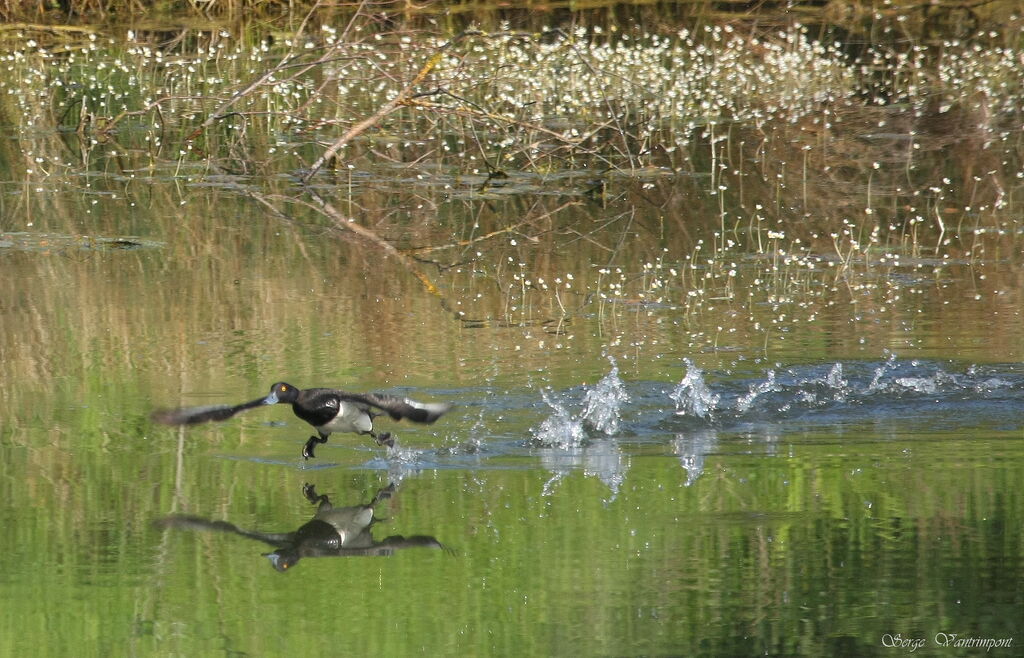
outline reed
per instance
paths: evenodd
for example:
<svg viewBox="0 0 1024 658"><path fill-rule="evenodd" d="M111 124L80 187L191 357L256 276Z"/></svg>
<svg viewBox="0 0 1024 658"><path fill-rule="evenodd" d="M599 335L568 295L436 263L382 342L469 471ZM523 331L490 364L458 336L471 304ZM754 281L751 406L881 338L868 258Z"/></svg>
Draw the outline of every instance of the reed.
<svg viewBox="0 0 1024 658"><path fill-rule="evenodd" d="M854 55L839 43L815 40L812 29L797 24L757 31L724 24L665 33L595 26L530 32L503 26L448 35L356 12L341 27L309 21L274 37L199 27L174 34L136 28L115 37L112 32L6 30L0 59L11 73L0 82L0 112L20 137L0 143L0 163L26 191L102 179L132 199L155 182L213 186L239 204L255 203L285 227L373 245L371 252L395 258L414 286L430 291L437 311L466 327L500 324L563 339L581 317L596 316L605 335L656 332L660 308L679 309L681 321L695 328L713 318L714 331L692 339L718 344L731 334L755 334L828 315L816 299L833 289L890 310L898 293L870 280L881 272L908 268L917 273L1001 252L1016 260L1016 233L997 234L1020 207L1024 152L1011 127L1019 123L1022 87L1012 35L997 31L927 47L915 45L895 53L883 46ZM98 216L87 226L58 220L79 213L27 195L19 215L66 236L121 232ZM202 226L170 227L190 234L197 251L210 240Z"/></svg>

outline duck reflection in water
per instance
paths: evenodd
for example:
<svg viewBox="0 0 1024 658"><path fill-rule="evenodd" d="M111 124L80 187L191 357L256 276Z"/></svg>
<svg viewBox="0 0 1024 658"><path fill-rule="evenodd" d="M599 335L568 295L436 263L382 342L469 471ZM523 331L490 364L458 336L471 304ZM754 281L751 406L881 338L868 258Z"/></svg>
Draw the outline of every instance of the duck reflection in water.
<svg viewBox="0 0 1024 658"><path fill-rule="evenodd" d="M317 505L317 510L313 518L293 532L271 533L242 529L226 521L216 521L189 515L172 515L158 521L157 526L198 530L226 532L257 540L273 546L275 550L264 554L279 572L287 571L303 558L316 557L390 556L394 551L407 548L433 548L453 553L432 536L419 535L407 537L394 535L377 542L372 535L372 526L382 520L375 516L374 509L378 503L391 497L395 490L394 484L379 490L370 502L366 504L345 507L333 507L327 495L317 495L314 485L304 484L303 494L310 503Z"/></svg>

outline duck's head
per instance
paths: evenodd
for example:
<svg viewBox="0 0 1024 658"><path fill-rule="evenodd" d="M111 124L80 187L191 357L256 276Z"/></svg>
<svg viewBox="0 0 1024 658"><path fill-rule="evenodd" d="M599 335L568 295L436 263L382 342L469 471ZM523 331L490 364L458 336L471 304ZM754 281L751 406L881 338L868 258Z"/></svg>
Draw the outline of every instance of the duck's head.
<svg viewBox="0 0 1024 658"><path fill-rule="evenodd" d="M279 572L285 572L297 563L300 558L298 551L293 547L284 547L269 553L262 554L270 560L274 568Z"/></svg>
<svg viewBox="0 0 1024 658"><path fill-rule="evenodd" d="M282 382L277 382L272 386L268 395L263 401L264 404L291 403L297 399L299 393L299 389L289 384Z"/></svg>

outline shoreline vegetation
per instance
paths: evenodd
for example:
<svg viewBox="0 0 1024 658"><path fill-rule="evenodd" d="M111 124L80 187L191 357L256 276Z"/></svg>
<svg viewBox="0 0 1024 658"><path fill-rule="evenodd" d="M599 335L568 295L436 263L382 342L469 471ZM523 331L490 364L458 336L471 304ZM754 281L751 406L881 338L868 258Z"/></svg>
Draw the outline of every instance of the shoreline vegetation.
<svg viewBox="0 0 1024 658"><path fill-rule="evenodd" d="M246 4L192 3L204 24L147 19L146 26L0 25L0 58L9 73L0 83L0 120L19 135L0 146L0 159L14 180L42 189L48 181L109 175L114 185L158 178L203 180L248 198L280 220L311 212L333 231L372 246L375 252L399 263L450 311L457 303L442 296L461 277L489 277L501 293L485 320L526 325L537 307L564 318L591 304L627 300L699 310L706 299L743 301L745 294L786 299L779 291L814 289L812 281L869 279L877 267L934 271L996 257L1019 259L1017 220L1024 192L1022 17L1009 13L996 25L980 14L1002 3L949 12L939 37L933 11L895 3L863 20L859 28L795 20L811 5L797 5L784 21L760 20L764 13L731 5L730 22L697 13L696 4L614 5L579 13L551 4L552 11L530 14L529 7L491 12L487 25L466 20L468 5L360 4L327 6L230 27L209 17ZM559 249L562 240L593 240L589 208L617 208L608 223L625 227L606 261L612 264L640 225L652 227L629 272L597 265L575 308L554 288L523 271L524 244ZM522 198L526 214L491 222L445 225L434 212L413 212L420 229L352 220L353 192L372 182L387 189L420 189L435 207L462 200L470 217L473 203ZM111 4L60 5L112 19ZM139 2L122 4L119 17L146 6Z"/></svg>
<svg viewBox="0 0 1024 658"><path fill-rule="evenodd" d="M999 26L1018 20L1019 5L1012 1L923 3L915 0L891 0L882 4L852 0L799 0L795 2L747 2L735 0L650 0L642 2L614 0L591 0L587 2L564 0L521 0L512 4L467 0L456 2L432 0L383 0L372 2L353 0L190 0L186 2L170 2L166 0L0 0L0 19L4 22L36 22L55 25L79 22L116 23L128 20L218 20L327 20L351 17L358 13L368 13L395 21L420 16L462 16L477 20L489 17L505 20L577 16L597 25L625 20L674 22L699 19L717 22L728 20L751 20L767 24L794 21L844 26L873 23L882 30L887 21L894 20L907 25L901 32L906 36L914 23L949 34L950 29L974 30Z"/></svg>

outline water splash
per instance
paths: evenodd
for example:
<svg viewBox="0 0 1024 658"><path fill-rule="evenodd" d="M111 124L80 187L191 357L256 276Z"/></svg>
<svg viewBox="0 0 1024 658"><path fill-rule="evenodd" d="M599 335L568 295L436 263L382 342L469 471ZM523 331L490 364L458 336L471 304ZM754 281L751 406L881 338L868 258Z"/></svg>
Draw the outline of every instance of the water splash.
<svg viewBox="0 0 1024 658"><path fill-rule="evenodd" d="M595 431L605 435L612 435L618 432L621 420L620 409L629 399L625 386L619 376L619 370L614 360L610 358L612 370L606 375L592 388L587 391L584 398L585 408L581 417L584 424Z"/></svg>
<svg viewBox="0 0 1024 658"><path fill-rule="evenodd" d="M766 381L752 385L746 395L740 397L736 402L736 410L740 413L744 413L750 410L757 398L762 396L768 393L778 391L779 389L776 383L776 374L774 370L768 370Z"/></svg>
<svg viewBox="0 0 1024 658"><path fill-rule="evenodd" d="M696 367L689 358L685 358L684 363L687 369L686 374L670 395L676 404L676 415L691 416L708 420L713 420L713 413L720 400L720 396L712 393L703 377L703 371Z"/></svg>
<svg viewBox="0 0 1024 658"><path fill-rule="evenodd" d="M794 385L796 389L794 397L795 401L810 406L822 406L832 402L839 402L846 401L852 390L848 382L844 377L843 364L836 362L824 376L815 373L805 378L797 379ZM779 392L785 392L787 386L782 385ZM791 404L784 408L789 409ZM788 371L795 375L794 371Z"/></svg>
<svg viewBox="0 0 1024 658"><path fill-rule="evenodd" d="M933 394L938 390L938 383L935 377L901 377L894 380L895 385L916 393Z"/></svg>
<svg viewBox="0 0 1024 658"><path fill-rule="evenodd" d="M607 436L613 436L618 432L621 421L620 408L630 400L624 384L618 375L619 371L613 359L609 359L612 363L612 369L593 387L588 389L583 397L584 409L578 414L573 414L562 401L554 399L548 390L541 389L542 397L553 413L533 431L533 437L536 442L544 446L567 447L581 445L588 437L590 433Z"/></svg>
<svg viewBox="0 0 1024 658"><path fill-rule="evenodd" d="M843 377L843 368L841 363L836 362L824 380L825 385L833 391L833 400L840 401L845 400L850 390L848 383Z"/></svg>
<svg viewBox="0 0 1024 658"><path fill-rule="evenodd" d="M1002 377L986 377L984 373L979 368L976 364L970 366L967 370L966 374L972 383L971 388L975 394L983 394L998 391L1012 386L1012 382Z"/></svg>
<svg viewBox="0 0 1024 658"><path fill-rule="evenodd" d="M964 369L952 369L948 363L901 361L888 354L884 361L868 362L849 361L812 364L766 370L763 375L742 379L732 376L714 386L692 365L671 396L676 406L674 416L713 422L715 430L748 432L769 423L798 421L801 426L827 424L836 426L888 419L892 422L906 422L908 415L943 428L973 423L980 416L962 413L965 408L985 410L983 416L990 421L997 417L1007 428L1019 427L1018 415L1001 405L1002 401L1019 401L1024 393L1024 378L1017 374L1017 366L974 366ZM697 429L691 423L661 420L679 432Z"/></svg>
<svg viewBox="0 0 1024 658"><path fill-rule="evenodd" d="M576 417L559 401L553 399L546 389L541 389L542 397L553 413L546 418L533 432L534 440L542 445L563 448L575 447L581 445L586 438L586 432L581 419Z"/></svg>
<svg viewBox="0 0 1024 658"><path fill-rule="evenodd" d="M431 466L425 459L426 451L397 444L387 448L385 456L376 455L364 464L365 468L383 471L387 472L389 482L399 486L408 477L413 477L419 475L423 468Z"/></svg>
<svg viewBox="0 0 1024 658"><path fill-rule="evenodd" d="M896 365L896 355L890 352L885 362L874 370L874 375L871 382L867 388L867 392L873 392L884 387L881 383L887 374L895 369Z"/></svg>
<svg viewBox="0 0 1024 658"><path fill-rule="evenodd" d="M582 398L583 410L574 415L562 400L555 399L548 390L541 389L542 397L552 412L533 432L534 441L543 446L538 450L542 464L553 476L545 483L542 493L548 496L560 480L571 472L582 468L585 476L599 478L611 491L613 500L617 494L628 470L628 462L613 437L618 433L621 422L621 409L629 400L625 385L619 376L619 370L613 359L609 358L612 368L598 383L586 390Z"/></svg>

